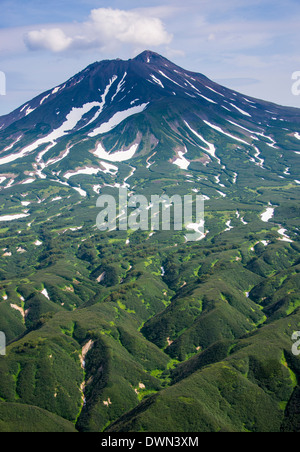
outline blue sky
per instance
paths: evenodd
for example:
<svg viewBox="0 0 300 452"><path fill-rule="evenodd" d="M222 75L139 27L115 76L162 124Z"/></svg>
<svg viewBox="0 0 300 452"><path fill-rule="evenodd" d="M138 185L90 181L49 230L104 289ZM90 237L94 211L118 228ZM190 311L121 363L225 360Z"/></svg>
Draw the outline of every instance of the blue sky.
<svg viewBox="0 0 300 452"><path fill-rule="evenodd" d="M292 73L300 70L300 54L298 45L300 41L300 0L184 0L150 0L113 0L109 1L83 0L1 0L0 33L0 70L6 74L7 86L7 96L0 96L0 114L6 114L37 95L61 83L93 62L109 58L131 58L147 48L160 53L186 69L203 73L215 81L249 95L282 104L300 107L300 98L291 94Z"/></svg>

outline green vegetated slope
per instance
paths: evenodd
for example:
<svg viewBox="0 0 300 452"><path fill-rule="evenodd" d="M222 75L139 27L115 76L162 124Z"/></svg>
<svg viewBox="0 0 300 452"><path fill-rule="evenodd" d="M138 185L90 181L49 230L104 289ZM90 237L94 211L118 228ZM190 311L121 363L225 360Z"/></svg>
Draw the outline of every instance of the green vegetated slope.
<svg viewBox="0 0 300 452"><path fill-rule="evenodd" d="M77 432L73 424L54 414L34 406L30 406L17 403L0 403L0 432L11 433L42 433L47 432L72 433Z"/></svg>
<svg viewBox="0 0 300 452"><path fill-rule="evenodd" d="M1 239L1 248L11 250L12 255L1 257L1 329L8 334L7 357L0 357L0 407L1 430L104 431L260 431L296 430L300 427L297 411L299 368L299 359L291 353L291 334L299 329L299 244L280 241L272 223L266 225L257 219L257 233L250 232L246 225L238 225L235 231L217 235L211 240L184 244L184 237L178 233L159 232L149 238L149 233L101 233L93 228L88 216L90 211L96 212L87 200L81 207L86 214L86 220L81 229L71 231L68 226L69 216L17 232L20 225L9 225ZM219 223L222 213L208 208L208 212ZM20 256L16 249L20 247L28 250ZM268 247L259 243L268 237ZM35 246L36 239L43 243Z"/></svg>

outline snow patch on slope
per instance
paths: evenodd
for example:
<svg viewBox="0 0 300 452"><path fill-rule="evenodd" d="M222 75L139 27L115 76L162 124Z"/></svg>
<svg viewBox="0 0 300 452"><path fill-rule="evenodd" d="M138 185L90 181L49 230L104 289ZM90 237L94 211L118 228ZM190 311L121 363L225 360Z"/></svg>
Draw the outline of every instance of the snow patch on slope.
<svg viewBox="0 0 300 452"><path fill-rule="evenodd" d="M232 139L247 145L249 145L250 144L245 141L226 132L224 130L217 126L205 120L204 119L204 123L213 129L226 136L227 136Z"/></svg>
<svg viewBox="0 0 300 452"><path fill-rule="evenodd" d="M93 103L88 103L79 108L73 108L69 114L67 115L66 120L60 127L54 130L48 135L23 148L20 152L1 158L0 159L0 166L14 161L30 154L44 144L51 143L47 148L43 154L43 155L56 145L58 139L66 135L75 128L85 114L89 112L90 110L96 106L100 106L98 102L91 102Z"/></svg>
<svg viewBox="0 0 300 452"><path fill-rule="evenodd" d="M209 153L213 158L217 159L218 162L221 166L221 162L220 160L216 155L216 150L215 146L207 141L197 132L185 121L184 122L191 132L196 135L196 136L208 146L208 149L201 147L204 151Z"/></svg>
<svg viewBox="0 0 300 452"><path fill-rule="evenodd" d="M268 222L273 218L275 210L273 207L268 207L265 212L261 215L261 220L264 222Z"/></svg>
<svg viewBox="0 0 300 452"><path fill-rule="evenodd" d="M28 214L16 214L14 215L10 215L0 216L0 221L2 222L11 221L27 217L30 215Z"/></svg>
<svg viewBox="0 0 300 452"><path fill-rule="evenodd" d="M112 162L121 162L132 159L133 158L139 146L139 144L135 144L131 146L128 150L124 151L118 151L111 154L106 151L101 143L97 146L97 147L96 151L92 153L98 158Z"/></svg>
<svg viewBox="0 0 300 452"><path fill-rule="evenodd" d="M190 164L190 162L184 157L187 153L188 152L185 146L185 152L179 151L178 154L178 158L172 163L175 165L179 167L184 170L187 170Z"/></svg>
<svg viewBox="0 0 300 452"><path fill-rule="evenodd" d="M118 112L107 122L102 124L101 126L97 128L92 132L88 134L88 136L93 137L109 132L119 125L120 124L126 119L129 117L142 112L146 109L149 104L150 103L144 103L144 104L130 108L127 110Z"/></svg>

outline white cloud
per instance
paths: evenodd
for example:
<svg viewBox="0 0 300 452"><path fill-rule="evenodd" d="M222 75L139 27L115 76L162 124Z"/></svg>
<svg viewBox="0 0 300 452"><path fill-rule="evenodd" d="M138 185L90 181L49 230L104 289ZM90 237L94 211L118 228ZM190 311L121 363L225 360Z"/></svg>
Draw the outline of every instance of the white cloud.
<svg viewBox="0 0 300 452"><path fill-rule="evenodd" d="M58 28L52 29L44 29L37 31L30 31L25 37L25 42L29 49L34 50L46 49L55 52L60 52L65 50L71 46L73 39L67 36L62 30Z"/></svg>
<svg viewBox="0 0 300 452"><path fill-rule="evenodd" d="M59 27L51 28L46 28L39 30L32 30L25 35L24 41L29 50L39 50L43 49L58 53L71 49L92 48L98 47L103 49L104 48L122 44L138 45L152 47L169 44L172 40L172 35L167 32L161 19L147 14L142 11L127 11L109 8L99 8L91 11L89 21L77 24L66 24Z"/></svg>
<svg viewBox="0 0 300 452"><path fill-rule="evenodd" d="M91 19L90 26L95 29L104 40L117 40L123 43L158 46L164 44L169 44L172 38L166 31L161 20L155 17L146 16L141 13L130 11L115 10L111 9L101 8L100 9L96 9L91 12Z"/></svg>

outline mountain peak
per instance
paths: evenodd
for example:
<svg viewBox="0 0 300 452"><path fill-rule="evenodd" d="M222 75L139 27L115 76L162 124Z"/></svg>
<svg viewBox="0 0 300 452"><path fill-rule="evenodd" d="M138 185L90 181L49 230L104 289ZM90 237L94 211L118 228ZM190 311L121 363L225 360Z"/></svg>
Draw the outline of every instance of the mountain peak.
<svg viewBox="0 0 300 452"><path fill-rule="evenodd" d="M0 431L66 431L119 433L124 432L175 432L174 423L181 432L203 431L299 431L299 390L300 368L297 362L298 346L293 332L299 330L300 318L299 258L300 244L300 109L285 108L254 99L221 86L202 75L182 68L154 52L145 51L129 61L115 59L94 63L65 82L39 95L0 120L0 312L0 356L0 375L11 375L0 379L0 394L7 394L0 404ZM204 218L199 212L205 200Z"/></svg>
<svg viewBox="0 0 300 452"><path fill-rule="evenodd" d="M133 59L136 61L147 63L154 63L159 61L166 60L166 59L159 54L155 52L148 50L146 50L144 51L136 57Z"/></svg>

